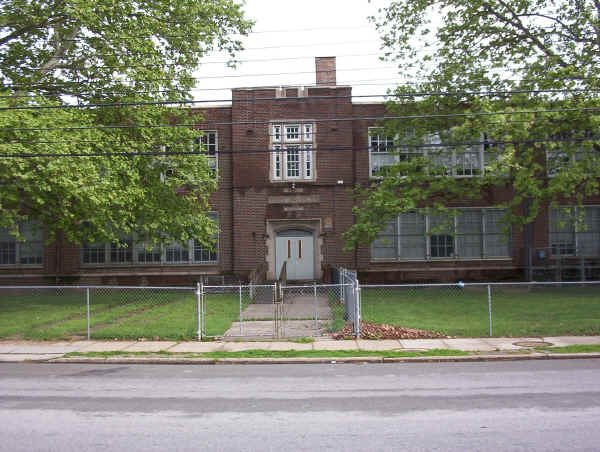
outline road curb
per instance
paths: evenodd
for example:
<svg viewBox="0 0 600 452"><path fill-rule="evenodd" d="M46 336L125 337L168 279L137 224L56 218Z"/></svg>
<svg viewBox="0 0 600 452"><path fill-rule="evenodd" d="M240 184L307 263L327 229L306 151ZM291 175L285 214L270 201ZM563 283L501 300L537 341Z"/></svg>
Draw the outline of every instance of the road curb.
<svg viewBox="0 0 600 452"><path fill-rule="evenodd" d="M600 353L557 354L533 353L525 355L508 354L504 355L491 355L412 357L400 357L388 358L375 356L363 357L316 357L272 358L184 358L130 357L110 357L106 358L98 357L51 358L47 359L4 361L2 362L29 362L59 364L160 364L168 365L175 364L217 365L276 364L365 364L388 363L451 362L474 362L507 361L540 360L589 359L600 359Z"/></svg>

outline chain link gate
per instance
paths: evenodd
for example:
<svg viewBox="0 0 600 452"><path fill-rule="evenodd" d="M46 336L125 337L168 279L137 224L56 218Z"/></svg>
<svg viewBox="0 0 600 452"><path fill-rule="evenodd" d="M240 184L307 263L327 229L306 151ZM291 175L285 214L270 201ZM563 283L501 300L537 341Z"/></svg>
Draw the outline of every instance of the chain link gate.
<svg viewBox="0 0 600 452"><path fill-rule="evenodd" d="M354 324L359 315L357 303L357 287L350 282L339 284L285 285L280 283L269 285L248 285L214 286L198 284L196 293L198 306L198 339L217 337L234 338L238 337L251 338L290 338L323 336L342 329L348 321Z"/></svg>

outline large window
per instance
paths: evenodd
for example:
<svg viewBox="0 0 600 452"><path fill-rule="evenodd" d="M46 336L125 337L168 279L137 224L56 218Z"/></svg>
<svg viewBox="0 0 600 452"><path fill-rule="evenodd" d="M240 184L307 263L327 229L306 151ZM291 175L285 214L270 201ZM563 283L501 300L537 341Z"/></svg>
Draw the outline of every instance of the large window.
<svg viewBox="0 0 600 452"><path fill-rule="evenodd" d="M418 157L423 157L429 160L431 174L459 177L471 177L483 174L486 163L490 162L492 154L497 158L497 147L493 146L493 142L489 141L486 136L470 141L481 141L481 144L459 147L450 147L444 146L439 135L433 134L425 137L422 143L417 145L403 144L412 133L407 132L404 139L397 138L395 145L393 137L385 136L381 128L369 127L369 149L370 177L382 177L385 168L392 165Z"/></svg>
<svg viewBox="0 0 600 452"><path fill-rule="evenodd" d="M550 243L551 253L554 256L600 256L600 206L586 206L581 208L565 207L551 208L549 218ZM583 221L576 225L575 218L579 218Z"/></svg>
<svg viewBox="0 0 600 452"><path fill-rule="evenodd" d="M275 181L291 181L314 180L315 171L314 166L314 150L313 152L315 137L313 123L275 123L270 125L270 139L272 152L271 167L271 179Z"/></svg>
<svg viewBox="0 0 600 452"><path fill-rule="evenodd" d="M452 217L432 215L426 215L415 212L408 212L389 222L371 246L371 255L374 260L383 259L409 259L418 260L452 258L461 259L505 258L510 257L509 238L503 233L500 219L504 213L502 209L486 208L457 209Z"/></svg>
<svg viewBox="0 0 600 452"><path fill-rule="evenodd" d="M152 247L142 241L130 236L121 236L122 244L112 243L102 243L84 244L82 251L82 264L128 264L132 265L161 264L213 264L218 262L218 233L215 237L216 241L214 249L203 246L199 241L192 239L184 244L173 242L161 247ZM217 214L210 214L211 218L218 223Z"/></svg>
<svg viewBox="0 0 600 452"><path fill-rule="evenodd" d="M199 137L194 140L194 151L201 152L205 152L208 160L209 167L213 169L216 175L218 168L218 135L217 131L203 131L203 135Z"/></svg>
<svg viewBox="0 0 600 452"><path fill-rule="evenodd" d="M0 228L0 265L41 265L43 261L44 248L43 243L43 235L41 229L36 227L33 223L28 222L20 225L19 230L20 235L24 238L24 241L19 241L6 229Z"/></svg>

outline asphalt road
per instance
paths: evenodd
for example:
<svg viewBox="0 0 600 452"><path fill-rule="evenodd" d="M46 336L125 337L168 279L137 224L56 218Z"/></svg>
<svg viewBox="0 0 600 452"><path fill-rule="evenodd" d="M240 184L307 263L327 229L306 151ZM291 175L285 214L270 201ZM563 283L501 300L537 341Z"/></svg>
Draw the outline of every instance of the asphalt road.
<svg viewBox="0 0 600 452"><path fill-rule="evenodd" d="M96 451L113 450L142 451L199 451L203 450L292 452L298 450L389 451L436 450L485 451L600 450L600 360L565 360L474 363L365 364L224 366L186 365L118 365L0 364L0 451Z"/></svg>

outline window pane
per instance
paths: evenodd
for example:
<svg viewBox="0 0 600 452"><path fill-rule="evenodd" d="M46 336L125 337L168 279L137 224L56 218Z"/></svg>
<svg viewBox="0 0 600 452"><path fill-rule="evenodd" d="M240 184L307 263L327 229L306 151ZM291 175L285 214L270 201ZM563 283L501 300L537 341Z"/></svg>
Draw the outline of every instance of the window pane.
<svg viewBox="0 0 600 452"><path fill-rule="evenodd" d="M298 125L286 125L285 128L285 137L286 141L299 141L300 139L300 126Z"/></svg>
<svg viewBox="0 0 600 452"><path fill-rule="evenodd" d="M397 256L397 220L391 220L386 226L384 230L380 231L376 240L371 243L371 255L373 259L395 259Z"/></svg>
<svg viewBox="0 0 600 452"><path fill-rule="evenodd" d="M504 210L500 209L485 209L484 213L485 219L485 232L484 243L485 257L510 257L510 241L508 236L503 231L503 225L500 220L505 214Z"/></svg>
<svg viewBox="0 0 600 452"><path fill-rule="evenodd" d="M288 148L286 152L286 169L287 167L286 176L289 178L300 178L300 151L296 148Z"/></svg>
<svg viewBox="0 0 600 452"><path fill-rule="evenodd" d="M552 208L550 211L550 243L552 255L574 255L576 247L575 244L575 231L573 223L573 218L570 214L571 208Z"/></svg>
<svg viewBox="0 0 600 452"><path fill-rule="evenodd" d="M312 153L311 149L313 147L310 145L305 145L304 148L305 149L303 157L304 159L304 178L307 179L311 179L312 177Z"/></svg>
<svg viewBox="0 0 600 452"><path fill-rule="evenodd" d="M8 229L0 228L0 265L7 265L16 264L16 238L9 234Z"/></svg>
<svg viewBox="0 0 600 452"><path fill-rule="evenodd" d="M430 222L429 231L437 231L430 235L429 239L430 241L430 257L434 258L443 257L454 257L454 249L453 224L452 225L453 218L435 215L430 215Z"/></svg>
<svg viewBox="0 0 600 452"><path fill-rule="evenodd" d="M218 261L218 232L214 237L216 241L213 249L208 247L203 246L199 241L195 240L193 242L193 258L195 262L200 263L210 263ZM209 216L212 220L216 222L218 229L219 225L217 214L213 213L210 213Z"/></svg>
<svg viewBox="0 0 600 452"><path fill-rule="evenodd" d="M166 262L169 263L185 263L189 261L189 251L184 245L177 243L173 242L167 246L165 250Z"/></svg>
<svg viewBox="0 0 600 452"><path fill-rule="evenodd" d="M457 211L457 253L459 257L472 258L482 258L482 213L480 209L465 209Z"/></svg>
<svg viewBox="0 0 600 452"><path fill-rule="evenodd" d="M272 134L272 140L277 142L281 141L281 126L279 125L273 125Z"/></svg>
<svg viewBox="0 0 600 452"><path fill-rule="evenodd" d="M122 245L115 243L111 243L110 248L110 259L111 263L133 263L133 241L131 238L123 237L122 240Z"/></svg>
<svg viewBox="0 0 600 452"><path fill-rule="evenodd" d="M578 232L578 249L581 253L581 255L588 256L600 256L600 207L585 207L584 212L585 224L585 228L582 228L582 231Z"/></svg>
<svg viewBox="0 0 600 452"><path fill-rule="evenodd" d="M159 246L153 249L150 249L149 245L142 242L135 244L137 263L161 263L162 252Z"/></svg>
<svg viewBox="0 0 600 452"><path fill-rule="evenodd" d="M21 233L26 241L22 242L18 242L17 245L19 249L19 263L24 264L43 264L43 254L44 250L43 241L43 234L41 228L36 227L30 221L21 225Z"/></svg>
<svg viewBox="0 0 600 452"><path fill-rule="evenodd" d="M103 243L91 244L93 243L89 243L83 245L83 254L82 258L84 264L96 264L105 263L106 259L105 252L105 244Z"/></svg>
<svg viewBox="0 0 600 452"><path fill-rule="evenodd" d="M425 259L426 238L425 233L426 233L425 216L416 212L409 212L400 215L400 257L406 259Z"/></svg>
<svg viewBox="0 0 600 452"><path fill-rule="evenodd" d="M468 150L463 152L457 151L456 162L456 174L459 176L472 176L477 175L481 173L481 163L480 154L479 150L475 151Z"/></svg>

